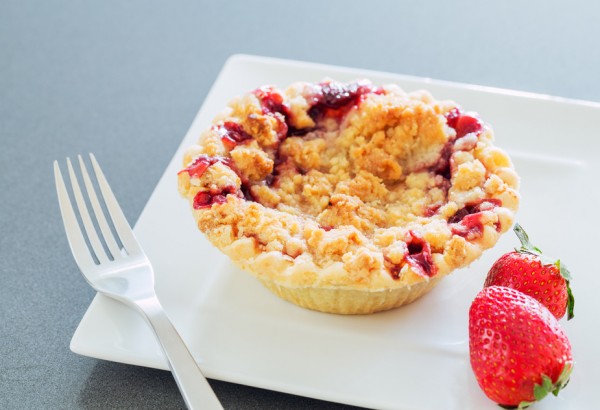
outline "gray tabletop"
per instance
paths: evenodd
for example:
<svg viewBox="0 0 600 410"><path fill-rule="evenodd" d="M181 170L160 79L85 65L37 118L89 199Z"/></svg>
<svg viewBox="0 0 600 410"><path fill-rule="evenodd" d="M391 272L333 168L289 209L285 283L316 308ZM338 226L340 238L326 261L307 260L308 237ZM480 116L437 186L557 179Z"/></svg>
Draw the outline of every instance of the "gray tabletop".
<svg viewBox="0 0 600 410"><path fill-rule="evenodd" d="M70 338L95 294L82 279L70 254L59 215L52 173L52 160L93 151L100 159L129 220L135 222L227 57L238 52L379 70L591 100L600 101L599 3L536 1L471 2L393 1L356 2L336 0L217 2L187 1L171 2L153 1L4 1L0 1L0 322L0 408L183 408L183 403L170 373L78 356L68 350ZM346 406L218 381L210 381L225 408L342 408Z"/></svg>

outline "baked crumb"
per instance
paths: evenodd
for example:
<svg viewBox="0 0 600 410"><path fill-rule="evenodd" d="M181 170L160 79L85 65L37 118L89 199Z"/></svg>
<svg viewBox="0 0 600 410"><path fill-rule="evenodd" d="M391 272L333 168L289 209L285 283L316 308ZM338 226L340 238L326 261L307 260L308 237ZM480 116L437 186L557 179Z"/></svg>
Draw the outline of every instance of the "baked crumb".
<svg viewBox="0 0 600 410"><path fill-rule="evenodd" d="M234 100L203 135L198 145L190 148L184 158L184 168L179 174L179 191L190 201L198 226L211 242L242 267L264 281L274 281L277 287L305 287L361 290L373 292L404 288L444 276L453 270L467 265L498 240L499 235L510 228L519 203L518 178L507 155L493 144L493 131L476 114L464 112L455 102L436 100L426 91L407 93L393 85L378 87L363 80L345 84L329 81L317 84L295 83L282 92L274 87L263 87Z"/></svg>

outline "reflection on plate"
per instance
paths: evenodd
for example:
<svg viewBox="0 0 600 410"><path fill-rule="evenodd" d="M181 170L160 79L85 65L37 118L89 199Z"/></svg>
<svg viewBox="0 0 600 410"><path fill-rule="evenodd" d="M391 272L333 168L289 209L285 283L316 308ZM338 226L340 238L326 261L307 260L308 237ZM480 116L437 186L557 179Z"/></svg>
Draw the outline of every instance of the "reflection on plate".
<svg viewBox="0 0 600 410"><path fill-rule="evenodd" d="M595 157L600 150L597 134L600 123L600 104L368 71L248 56L234 56L228 60L180 147L157 186L134 229L155 268L157 291L168 313L208 377L332 401L377 408L428 409L497 408L480 391L471 372L468 357L467 328L469 304L482 285L489 266L498 256L518 244L508 233L478 261L444 279L432 292L408 307L368 316L339 316L305 310L281 300L262 287L253 277L236 269L196 230L186 202L177 194L176 176L184 148L195 142L201 132L232 97L264 84L285 86L295 81L319 81L326 77L344 81L366 77L379 84L395 82L408 91L426 88L438 99L456 99L466 110L477 110L494 128L498 145L509 152L522 179L522 204L517 218L544 251L561 256L574 274L573 289L577 298L576 319L563 324L572 342L576 365L570 386L557 397L540 402L539 408L590 408L593 402L592 389L582 389L582 383L595 380L600 361L593 342L600 334L594 318L598 303L591 290L600 288L600 279L592 263L592 236L599 224L584 214L600 207L600 195L588 187L596 187L600 169ZM168 369L160 349L141 317L116 302L97 295L72 338L71 350L84 355L131 364Z"/></svg>

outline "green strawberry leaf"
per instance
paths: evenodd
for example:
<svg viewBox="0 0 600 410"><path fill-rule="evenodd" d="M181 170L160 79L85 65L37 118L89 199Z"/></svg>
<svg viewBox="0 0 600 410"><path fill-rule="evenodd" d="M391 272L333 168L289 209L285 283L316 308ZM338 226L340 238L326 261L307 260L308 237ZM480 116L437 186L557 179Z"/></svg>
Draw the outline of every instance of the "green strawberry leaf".
<svg viewBox="0 0 600 410"><path fill-rule="evenodd" d="M554 386L550 377L546 376L547 375L542 375L542 383L541 385L537 384L534 386L534 396L537 402L543 399L550 392L554 390Z"/></svg>
<svg viewBox="0 0 600 410"><path fill-rule="evenodd" d="M554 265L558 268L561 275L564 278L568 281L571 281L572 279L570 272L567 268L567 266L558 259L554 263Z"/></svg>
<svg viewBox="0 0 600 410"><path fill-rule="evenodd" d="M542 376L542 383L534 385L534 393L535 401L524 401L518 404L517 410L524 409L528 407L536 401L539 401L546 397L551 392L555 396L568 384L573 368L573 363L565 363L560 375L555 383L552 382L551 378L544 374Z"/></svg>
<svg viewBox="0 0 600 410"><path fill-rule="evenodd" d="M568 281L567 282L567 292L568 296L567 305L567 320L571 320L574 316L574 309L575 299Z"/></svg>
<svg viewBox="0 0 600 410"><path fill-rule="evenodd" d="M518 410L522 410L527 408L532 405L536 401L522 401L516 408Z"/></svg>
<svg viewBox="0 0 600 410"><path fill-rule="evenodd" d="M506 405L498 404L498 406L504 409L511 410L523 410L529 408L533 403L534 405L535 401L521 401L518 406L512 405Z"/></svg>
<svg viewBox="0 0 600 410"><path fill-rule="evenodd" d="M573 293L570 286L570 282L572 279L571 275L565 264L561 262L559 258L554 264L558 269L561 276L565 279L566 283L568 297L567 302L567 320L571 320L574 316L574 306L575 302Z"/></svg>
<svg viewBox="0 0 600 410"><path fill-rule="evenodd" d="M564 389L569 383L571 374L573 370L573 363L565 363L565 365L555 384L554 383L555 388L552 392L556 397L560 390Z"/></svg>
<svg viewBox="0 0 600 410"><path fill-rule="evenodd" d="M500 405L500 407L502 407L506 409L521 410L527 409L528 408L538 400L536 399L537 400L529 401L523 401L518 404L518 406L504 406Z"/></svg>

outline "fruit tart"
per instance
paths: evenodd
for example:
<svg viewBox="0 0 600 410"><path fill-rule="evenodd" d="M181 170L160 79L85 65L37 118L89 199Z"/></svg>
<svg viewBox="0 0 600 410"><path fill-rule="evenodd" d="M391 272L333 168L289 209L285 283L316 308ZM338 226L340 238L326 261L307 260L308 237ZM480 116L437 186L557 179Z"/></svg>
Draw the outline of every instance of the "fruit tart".
<svg viewBox="0 0 600 410"><path fill-rule="evenodd" d="M280 297L308 309L341 314L367 314L408 304L428 292L447 274L474 261L512 226L519 201L517 175L507 154L493 144L493 131L476 113L466 112L453 101L436 101L426 90L408 93L395 85L376 86L366 80L342 83L329 80L318 83L297 82L283 90L267 85L234 99L203 133L197 145L188 148L183 159L183 168L178 174L179 191L189 202L197 225L210 242Z"/></svg>

